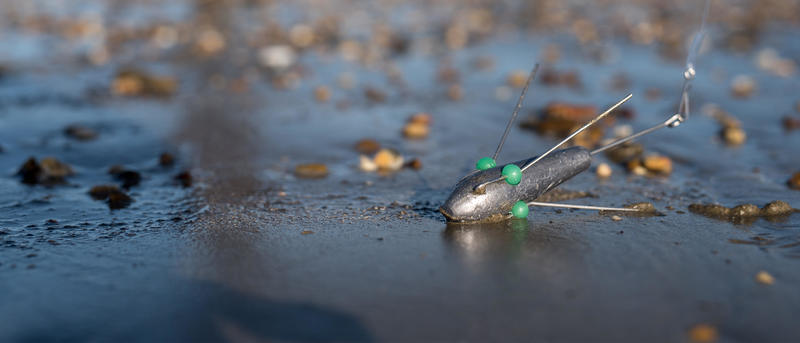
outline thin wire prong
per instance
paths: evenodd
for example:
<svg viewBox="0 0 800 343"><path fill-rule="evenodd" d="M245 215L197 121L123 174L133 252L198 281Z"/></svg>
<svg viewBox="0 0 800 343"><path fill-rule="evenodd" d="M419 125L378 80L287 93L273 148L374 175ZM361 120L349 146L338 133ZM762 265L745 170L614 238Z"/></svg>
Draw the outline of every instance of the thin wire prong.
<svg viewBox="0 0 800 343"><path fill-rule="evenodd" d="M626 137L621 138L609 144L594 150L590 152L591 156L622 144L635 139L639 137L655 131L665 127L671 127L674 123L682 121L682 118L680 114L675 114L663 123L657 125Z"/></svg>
<svg viewBox="0 0 800 343"><path fill-rule="evenodd" d="M497 148L492 157L493 160L496 160L503 146L517 116L520 109L521 109L522 103L531 82L534 78L539 68L538 62L531 71L527 79L523 89L519 97L515 108L502 136Z"/></svg>
<svg viewBox="0 0 800 343"><path fill-rule="evenodd" d="M538 157L521 168L522 173L540 160L548 155L577 135L589 127L593 125L613 111L631 98L633 94L628 94L627 96L587 123L560 142ZM495 179L480 184L472 190L479 193L486 185L504 180L506 176L502 176Z"/></svg>
<svg viewBox="0 0 800 343"><path fill-rule="evenodd" d="M596 123L627 101L633 96L630 94L615 104L583 126L571 134L563 140L543 154L541 155L531 162L522 167L521 170L523 172L543 158L550 154L559 147L564 144L583 131Z"/></svg>
<svg viewBox="0 0 800 343"><path fill-rule="evenodd" d="M594 206L582 205L564 204L541 202L537 202L533 201L526 204L529 206L551 207L560 208L583 209L589 210L610 211L617 211L636 212L640 211L638 209L630 208L622 208L606 207Z"/></svg>

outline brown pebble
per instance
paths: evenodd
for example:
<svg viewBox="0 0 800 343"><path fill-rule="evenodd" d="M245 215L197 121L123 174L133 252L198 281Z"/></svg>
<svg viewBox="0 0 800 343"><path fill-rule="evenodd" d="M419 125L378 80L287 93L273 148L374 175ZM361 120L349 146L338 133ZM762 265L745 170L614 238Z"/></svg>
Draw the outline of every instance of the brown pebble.
<svg viewBox="0 0 800 343"><path fill-rule="evenodd" d="M432 117L430 114L423 112L419 112L409 117L407 121L409 123L418 123L426 125L430 125L432 121Z"/></svg>
<svg viewBox="0 0 800 343"><path fill-rule="evenodd" d="M688 333L688 337L691 342L696 343L711 343L717 341L719 335L717 329L713 325L702 323L704 324L698 324L689 329Z"/></svg>
<svg viewBox="0 0 800 343"><path fill-rule="evenodd" d="M317 102L326 102L330 99L331 95L331 93L327 86L320 86L314 89L314 98L315 98Z"/></svg>
<svg viewBox="0 0 800 343"><path fill-rule="evenodd" d="M64 133L68 136L74 139L82 141L87 141L95 139L97 137L97 133L91 128L79 125L70 125L64 129Z"/></svg>
<svg viewBox="0 0 800 343"><path fill-rule="evenodd" d="M301 164L296 166L294 173L296 177L303 178L325 178L328 174L328 169L326 165L321 163L309 163L307 164Z"/></svg>
<svg viewBox="0 0 800 343"><path fill-rule="evenodd" d="M380 90L376 88L372 87L367 87L364 91L365 97L369 100L373 102L384 102L386 99L386 94Z"/></svg>
<svg viewBox="0 0 800 343"><path fill-rule="evenodd" d="M787 184L791 189L800 190L800 172L796 172L787 182Z"/></svg>
<svg viewBox="0 0 800 343"><path fill-rule="evenodd" d="M450 100L456 101L461 100L463 94L461 86L457 84L452 84L454 85L449 86L447 91L447 95Z"/></svg>
<svg viewBox="0 0 800 343"><path fill-rule="evenodd" d="M785 116L782 120L782 124L785 130L789 131L796 130L800 129L800 118L795 117Z"/></svg>
<svg viewBox="0 0 800 343"><path fill-rule="evenodd" d="M70 166L52 157L48 157L41 159L40 164L44 178L49 179L61 180L64 178L73 174L73 172Z"/></svg>
<svg viewBox="0 0 800 343"><path fill-rule="evenodd" d="M672 162L668 157L664 156L659 156L654 155L645 157L642 164L648 171L659 174L666 175L672 173Z"/></svg>
<svg viewBox="0 0 800 343"><path fill-rule="evenodd" d="M770 285L774 284L775 280L773 276L767 272L762 270L763 271L759 271L755 276L755 279L758 283L766 285Z"/></svg>
<svg viewBox="0 0 800 343"><path fill-rule="evenodd" d="M114 169L118 172L114 174L114 178L122 182L122 187L127 189L131 187L136 186L141 182L141 173L131 170L122 169L120 170Z"/></svg>
<svg viewBox="0 0 800 343"><path fill-rule="evenodd" d="M22 166L18 169L17 174L22 177L22 182L28 184L35 184L39 182L39 177L42 171L41 167L38 163L35 158L31 157L24 162Z"/></svg>
<svg viewBox="0 0 800 343"><path fill-rule="evenodd" d="M430 131L429 126L423 123L419 122L408 122L404 127L402 132L404 137L411 139L422 139L427 137Z"/></svg>
<svg viewBox="0 0 800 343"><path fill-rule="evenodd" d="M310 230L303 230L301 233L301 235L305 235L314 234L314 231Z"/></svg>
<svg viewBox="0 0 800 343"><path fill-rule="evenodd" d="M191 187L193 182L193 178L190 172L188 171L184 171L174 176L174 179L180 182L181 186L185 188Z"/></svg>
<svg viewBox="0 0 800 343"><path fill-rule="evenodd" d="M764 206L761 210L761 214L765 216L777 216L789 214L794 212L794 209L787 203L783 201L777 200L769 203Z"/></svg>
<svg viewBox="0 0 800 343"><path fill-rule="evenodd" d="M108 198L108 204L109 208L113 210L117 209L121 209L129 206L132 202L132 198L123 192L118 190L119 191L113 191L109 193Z"/></svg>
<svg viewBox="0 0 800 343"><path fill-rule="evenodd" d="M354 147L356 151L362 154L373 154L377 152L380 148L380 144L376 141L372 139L362 139L357 142Z"/></svg>
<svg viewBox="0 0 800 343"><path fill-rule="evenodd" d="M407 163L406 162L406 167L416 170L418 170L422 168L422 162L417 158L415 158L413 159Z"/></svg>
<svg viewBox="0 0 800 343"><path fill-rule="evenodd" d="M626 163L632 160L639 158L644 153L644 148L641 144L637 143L626 143L606 151L606 156L612 161L616 163Z"/></svg>
<svg viewBox="0 0 800 343"><path fill-rule="evenodd" d="M151 75L141 71L133 69L121 70L116 76L111 85L111 89L114 94L124 96L148 96L163 97L173 95L177 88L177 81L170 77Z"/></svg>
<svg viewBox="0 0 800 343"><path fill-rule="evenodd" d="M98 200L104 200L108 199L110 194L114 192L120 192L119 188L115 185L98 185L93 187L89 190L89 194L93 199Z"/></svg>
<svg viewBox="0 0 800 343"><path fill-rule="evenodd" d="M517 88L522 88L524 87L528 77L528 72L521 70L515 70L508 75L507 80L507 84L512 87Z"/></svg>
<svg viewBox="0 0 800 343"><path fill-rule="evenodd" d="M723 128L720 134L726 144L732 146L737 146L743 144L746 140L746 134L744 130L740 127L736 126L728 126Z"/></svg>
<svg viewBox="0 0 800 343"><path fill-rule="evenodd" d="M174 164L175 160L174 156L172 154L168 153L164 152L166 153L162 153L159 157L159 164L162 166L171 166Z"/></svg>

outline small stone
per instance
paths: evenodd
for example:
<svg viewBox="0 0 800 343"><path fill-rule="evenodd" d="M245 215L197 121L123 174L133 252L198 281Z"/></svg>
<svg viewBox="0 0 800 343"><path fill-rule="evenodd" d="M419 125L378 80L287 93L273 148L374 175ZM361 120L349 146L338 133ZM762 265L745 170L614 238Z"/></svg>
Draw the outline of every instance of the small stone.
<svg viewBox="0 0 800 343"><path fill-rule="evenodd" d="M171 166L174 164L175 160L174 156L172 154L168 153L164 152L166 153L162 153L159 157L159 165L164 166L164 167Z"/></svg>
<svg viewBox="0 0 800 343"><path fill-rule="evenodd" d="M610 218L614 221L621 221L622 219L623 218L617 215L614 215Z"/></svg>
<svg viewBox="0 0 800 343"><path fill-rule="evenodd" d="M314 231L310 230L303 230L301 233L301 235L305 235L314 234Z"/></svg>
<svg viewBox="0 0 800 343"><path fill-rule="evenodd" d="M800 129L800 118L795 117L785 116L782 120L782 124L785 130L789 131L796 130Z"/></svg>
<svg viewBox="0 0 800 343"><path fill-rule="evenodd" d="M365 97L370 101L378 103L383 102L386 100L386 94L382 91L376 88L372 87L367 87L364 91Z"/></svg>
<svg viewBox="0 0 800 343"><path fill-rule="evenodd" d="M404 126L403 130L403 134L405 138L412 139L423 139L427 137L430 130L429 126L423 123L417 122L409 122Z"/></svg>
<svg viewBox="0 0 800 343"><path fill-rule="evenodd" d="M755 276L755 279L758 283L766 285L770 285L774 284L775 280L773 276L767 272L762 270L763 271L759 271Z"/></svg>
<svg viewBox="0 0 800 343"><path fill-rule="evenodd" d="M612 169L609 165L605 163L602 163L597 166L596 171L596 175L600 178L605 179L610 177L612 173Z"/></svg>
<svg viewBox="0 0 800 343"><path fill-rule="evenodd" d="M88 127L79 125L71 125L64 128L64 133L68 136L74 139L82 141L87 141L95 139L97 137L97 133L92 129Z"/></svg>
<svg viewBox="0 0 800 343"><path fill-rule="evenodd" d="M612 162L617 163L626 163L630 161L635 159L640 158L644 151L644 147L638 143L626 143L619 146L610 149L606 151L606 155Z"/></svg>
<svg viewBox="0 0 800 343"><path fill-rule="evenodd" d="M325 178L328 174L328 169L326 165L321 163L310 163L306 164L301 164L296 166L294 173L296 177L303 178L308 178L312 179L315 178Z"/></svg>
<svg viewBox="0 0 800 343"><path fill-rule="evenodd" d="M410 168L414 170L420 170L422 167L422 162L417 158L415 158L410 161L406 163L406 167Z"/></svg>
<svg viewBox="0 0 800 343"><path fill-rule="evenodd" d="M777 216L789 214L793 213L794 209L787 203L783 201L777 200L769 203L764 206L761 210L761 214L765 216Z"/></svg>
<svg viewBox="0 0 800 343"><path fill-rule="evenodd" d="M711 343L717 341L719 335L716 328L709 324L698 324L689 329L688 334L689 340L694 343Z"/></svg>
<svg viewBox="0 0 800 343"><path fill-rule="evenodd" d="M418 123L426 125L430 125L432 121L432 117L430 114L423 112L419 112L409 117L408 121L406 122L413 123Z"/></svg>
<svg viewBox="0 0 800 343"><path fill-rule="evenodd" d="M642 164L648 171L659 174L666 175L670 174L672 171L672 163L670 159L665 156L661 156L653 155L645 157Z"/></svg>
<svg viewBox="0 0 800 343"><path fill-rule="evenodd" d="M744 130L740 127L736 126L729 126L722 129L721 135L726 144L733 146L737 146L743 144L746 140L746 134Z"/></svg>
<svg viewBox="0 0 800 343"><path fill-rule="evenodd" d="M787 182L787 184L791 189L800 190L800 172L796 172Z"/></svg>
<svg viewBox="0 0 800 343"><path fill-rule="evenodd" d="M373 154L377 152L380 148L380 144L376 141L372 139L362 139L357 142L354 147L356 151L362 154Z"/></svg>
<svg viewBox="0 0 800 343"><path fill-rule="evenodd" d="M329 89L325 86L320 86L314 89L314 96L317 102L327 102L330 98L331 97L331 93Z"/></svg>
<svg viewBox="0 0 800 343"><path fill-rule="evenodd" d="M528 76L528 72L521 70L515 70L508 75L507 79L507 83L510 87L517 88L522 88L525 86Z"/></svg>
<svg viewBox="0 0 800 343"><path fill-rule="evenodd" d="M738 205L730 209L729 215L737 217L749 217L756 216L760 215L760 210L757 205L749 204L741 204L743 205Z"/></svg>
<svg viewBox="0 0 800 343"><path fill-rule="evenodd" d="M450 100L456 101L461 100L463 94L461 86L457 84L454 84L449 86L447 91L447 95Z"/></svg>
<svg viewBox="0 0 800 343"><path fill-rule="evenodd" d="M113 175L116 180L122 181L122 187L127 189L131 187L136 186L140 183L141 179L141 173L134 171L125 169L119 166L113 166L108 172Z"/></svg>
<svg viewBox="0 0 800 343"><path fill-rule="evenodd" d="M742 98L750 97L755 90L756 86L756 81L752 77L745 75L739 75L734 77L731 84L731 89L733 97Z"/></svg>
<svg viewBox="0 0 800 343"><path fill-rule="evenodd" d="M108 204L109 208L113 210L117 209L121 209L129 206L132 202L132 198L123 192L118 190L119 191L113 191L109 193L108 198Z"/></svg>
<svg viewBox="0 0 800 343"><path fill-rule="evenodd" d="M379 170L388 171L395 171L400 169L403 165L404 159L396 151L389 149L381 149L374 157L373 161Z"/></svg>
<svg viewBox="0 0 800 343"><path fill-rule="evenodd" d="M261 64L268 68L280 70L287 69L295 63L297 56L293 48L288 45L272 45L260 49L258 53Z"/></svg>
<svg viewBox="0 0 800 343"><path fill-rule="evenodd" d="M369 157L364 155L360 155L359 158L359 167L362 171L371 172L377 171L378 167L376 163Z"/></svg>
<svg viewBox="0 0 800 343"><path fill-rule="evenodd" d="M191 187L193 182L193 178L190 172L188 171L184 171L174 176L175 181L176 180L185 188Z"/></svg>
<svg viewBox="0 0 800 343"><path fill-rule="evenodd" d="M119 188L115 185L100 185L92 187L89 191L89 194L93 199L98 200L104 200L108 199L110 195L114 192L120 192Z"/></svg>
<svg viewBox="0 0 800 343"><path fill-rule="evenodd" d="M39 182L39 178L42 172L42 168L38 163L35 158L31 157L24 162L22 166L18 170L17 175L20 175L22 178L22 182L28 184L35 184Z"/></svg>

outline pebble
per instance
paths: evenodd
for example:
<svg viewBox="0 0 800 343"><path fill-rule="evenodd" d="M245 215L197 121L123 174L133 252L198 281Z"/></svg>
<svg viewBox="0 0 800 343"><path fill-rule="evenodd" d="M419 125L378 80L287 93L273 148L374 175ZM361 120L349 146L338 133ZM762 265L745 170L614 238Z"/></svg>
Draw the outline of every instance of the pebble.
<svg viewBox="0 0 800 343"><path fill-rule="evenodd" d="M80 125L71 125L64 128L64 133L68 136L74 139L81 141L87 141L95 139L97 135L96 131L88 127Z"/></svg>
<svg viewBox="0 0 800 343"><path fill-rule="evenodd" d="M777 200L769 203L764 206L761 210L761 215L768 216L777 216L789 214L793 213L795 210L787 203L783 201Z"/></svg>
<svg viewBox="0 0 800 343"><path fill-rule="evenodd" d="M138 172L132 170L128 170L123 167L119 166L112 166L109 170L109 174L113 175L116 180L122 181L122 187L127 189L131 187L136 186L140 183L141 179L141 174Z"/></svg>
<svg viewBox="0 0 800 343"><path fill-rule="evenodd" d="M121 96L143 96L164 97L173 95L177 89L177 81L173 78L165 76L159 76L148 74L142 71L134 69L123 69L117 73L111 87L112 93Z"/></svg>
<svg viewBox="0 0 800 343"><path fill-rule="evenodd" d="M89 194L93 199L98 200L104 200L108 199L109 195L114 192L120 192L119 188L115 185L98 185L93 187L89 190Z"/></svg>
<svg viewBox="0 0 800 343"><path fill-rule="evenodd" d="M698 324L689 329L688 333L688 337L691 342L696 343L709 343L717 341L719 335L717 329L713 325L702 323L704 324Z"/></svg>
<svg viewBox="0 0 800 343"><path fill-rule="evenodd" d="M732 216L745 217L756 216L760 216L760 210L757 205L749 204L741 204L743 205L738 205L732 208L729 213Z"/></svg>
<svg viewBox="0 0 800 343"><path fill-rule="evenodd" d="M388 171L394 171L398 170L403 167L404 158L395 151L390 149L383 148L375 156L373 161L379 170Z"/></svg>
<svg viewBox="0 0 800 343"><path fill-rule="evenodd" d="M617 215L614 215L610 218L614 221L621 221L622 219L623 218Z"/></svg>
<svg viewBox="0 0 800 343"><path fill-rule="evenodd" d="M461 86L457 84L454 84L449 86L447 91L447 95L450 100L457 101L462 99L463 93Z"/></svg>
<svg viewBox="0 0 800 343"><path fill-rule="evenodd" d="M418 170L422 168L422 162L417 158L415 158L410 161L406 163L406 167L416 170Z"/></svg>
<svg viewBox="0 0 800 343"><path fill-rule="evenodd" d="M612 173L612 169L609 165L605 163L602 163L597 166L596 171L597 176L601 178L605 179L610 177Z"/></svg>
<svg viewBox="0 0 800 343"><path fill-rule="evenodd" d="M174 164L175 160L174 156L172 154L168 153L164 152L166 153L162 153L159 157L159 165L164 166L164 167L171 166Z"/></svg>
<svg viewBox="0 0 800 343"><path fill-rule="evenodd" d="M731 83L731 91L733 96L739 98L746 98L752 95L756 88L756 81L752 77L745 75L738 75L734 77Z"/></svg>
<svg viewBox="0 0 800 343"><path fill-rule="evenodd" d="M372 139L362 139L357 142L354 147L356 151L362 154L373 154L377 152L380 148L380 144L376 141Z"/></svg>
<svg viewBox="0 0 800 343"><path fill-rule="evenodd" d="M314 97L317 102L326 102L330 99L331 95L331 93L327 86L320 86L314 89Z"/></svg>
<svg viewBox="0 0 800 343"><path fill-rule="evenodd" d="M275 69L287 69L295 63L297 56L293 48L288 45L274 45L270 46L264 47L259 50L258 54L261 64L268 68Z"/></svg>
<svg viewBox="0 0 800 343"><path fill-rule="evenodd" d="M755 279L758 283L766 285L770 285L774 284L775 279L772 275L767 272L762 270L763 271L759 271L755 276Z"/></svg>
<svg viewBox="0 0 800 343"><path fill-rule="evenodd" d="M74 173L70 166L52 157L46 157L37 162L35 158L31 157L18 169L17 174L22 177L22 182L28 184L48 184L63 183L66 177L70 176Z"/></svg>
<svg viewBox="0 0 800 343"><path fill-rule="evenodd" d="M303 178L307 178L311 179L318 178L325 178L328 174L328 169L326 165L321 163L310 163L306 164L300 164L295 167L294 173L296 177Z"/></svg>
<svg viewBox="0 0 800 343"><path fill-rule="evenodd" d="M508 86L515 88L522 88L524 87L528 77L528 72L521 70L515 70L510 73L507 77L507 82Z"/></svg>
<svg viewBox="0 0 800 343"><path fill-rule="evenodd" d="M359 164L359 168L363 171L368 172L372 172L377 171L378 168L376 163L374 162L372 158L369 157L364 155L360 155L359 158L360 163Z"/></svg>
<svg viewBox="0 0 800 343"><path fill-rule="evenodd" d="M788 181L787 179L787 184L791 189L800 190L800 171L797 171Z"/></svg>
<svg viewBox="0 0 800 343"><path fill-rule="evenodd" d="M789 131L796 130L800 129L800 118L788 116L785 116L782 120L782 124L785 130Z"/></svg>
<svg viewBox="0 0 800 343"><path fill-rule="evenodd" d="M416 122L409 122L404 126L403 131L403 136L409 139L423 139L427 137L430 130L428 125L422 123Z"/></svg>
<svg viewBox="0 0 800 343"><path fill-rule="evenodd" d="M364 89L364 94L367 99L373 102L380 103L380 102L384 102L386 99L386 94L382 91L376 88L372 87L368 87Z"/></svg>
<svg viewBox="0 0 800 343"><path fill-rule="evenodd" d="M612 162L619 163L626 163L632 160L640 158L644 152L644 147L639 143L629 142L608 150L606 151L606 155Z"/></svg>
<svg viewBox="0 0 800 343"><path fill-rule="evenodd" d="M721 134L724 141L727 145L733 146L737 146L743 144L746 140L746 134L744 130L740 127L736 126L727 126L722 129Z"/></svg>
<svg viewBox="0 0 800 343"><path fill-rule="evenodd" d="M190 172L188 171L184 171L174 176L175 180L179 181L182 186L182 187L186 188L191 187L193 182L193 178Z"/></svg>
<svg viewBox="0 0 800 343"><path fill-rule="evenodd" d="M129 206L132 202L132 198L120 190L115 192L111 192L108 197L108 204L109 208L113 210L117 209L121 209Z"/></svg>
<svg viewBox="0 0 800 343"><path fill-rule="evenodd" d="M672 162L668 157L664 156L651 155L644 158L643 165L648 171L659 174L666 175L670 174L672 171Z"/></svg>
<svg viewBox="0 0 800 343"><path fill-rule="evenodd" d="M656 211L655 207L652 203L646 202L639 202L641 203L636 203L623 206L626 208L635 209L639 211L639 213L652 214L656 213Z"/></svg>

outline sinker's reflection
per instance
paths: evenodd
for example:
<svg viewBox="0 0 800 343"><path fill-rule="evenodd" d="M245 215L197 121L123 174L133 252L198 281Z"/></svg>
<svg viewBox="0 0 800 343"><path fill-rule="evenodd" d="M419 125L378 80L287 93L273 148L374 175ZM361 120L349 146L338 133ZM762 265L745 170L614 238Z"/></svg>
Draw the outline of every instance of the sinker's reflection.
<svg viewBox="0 0 800 343"><path fill-rule="evenodd" d="M448 248L469 265L479 265L485 263L507 263L520 260L524 255L525 260L551 260L578 256L582 245L575 239L569 236L560 225L533 223L523 219L513 219L499 223L475 224L464 225L448 223L443 233L443 238Z"/></svg>

